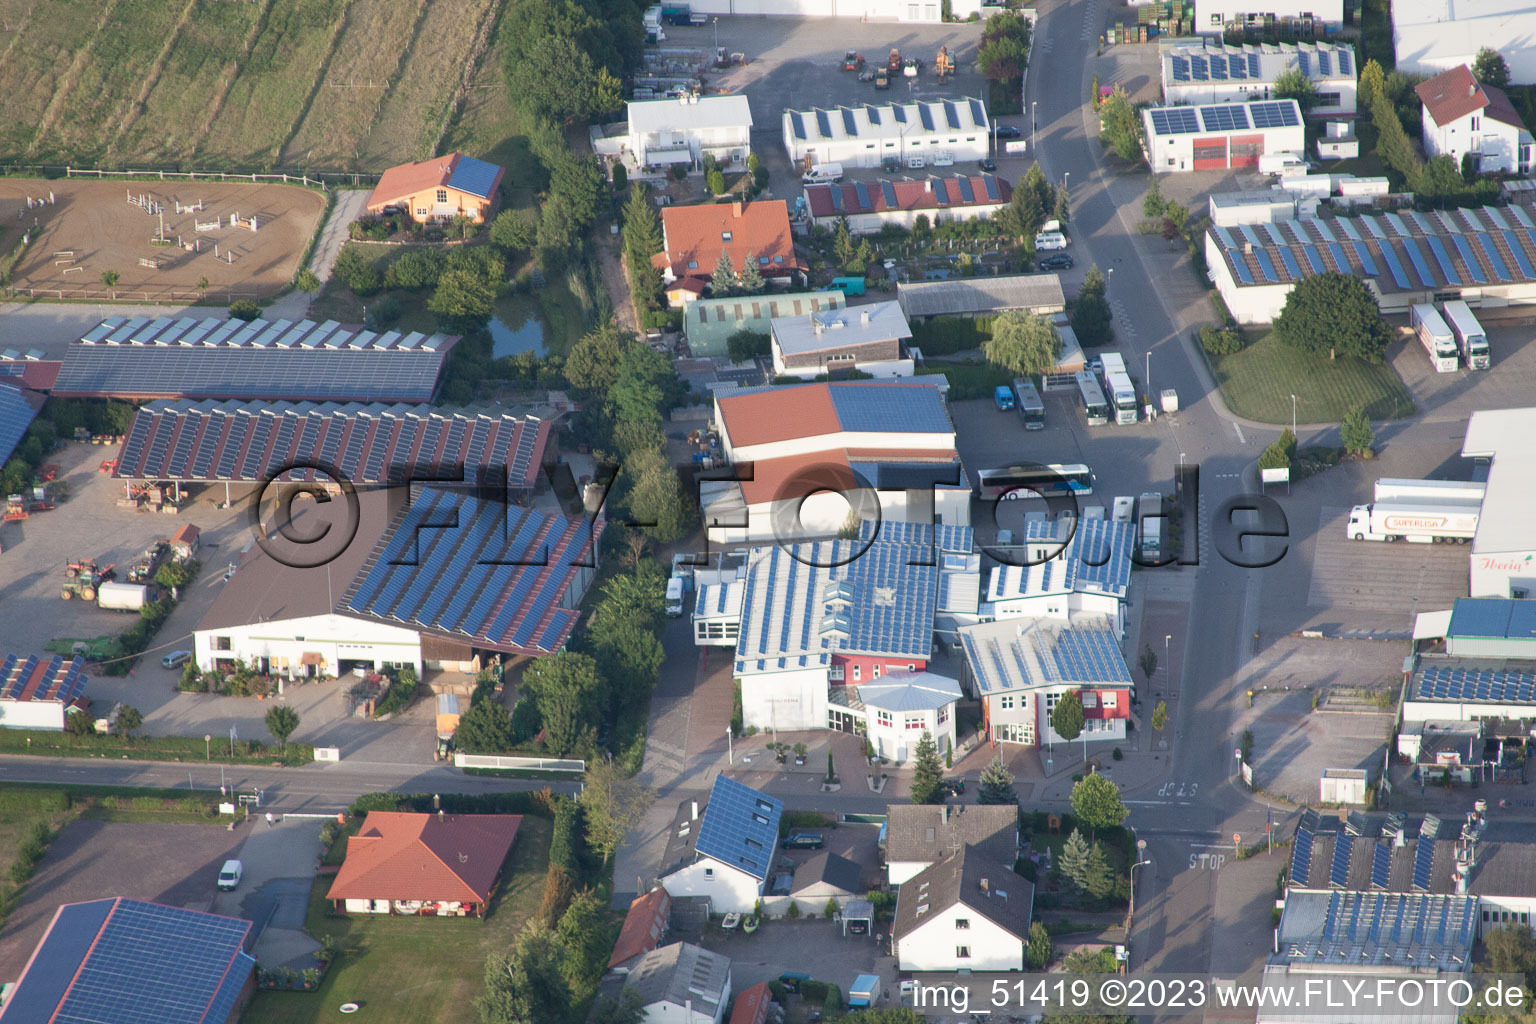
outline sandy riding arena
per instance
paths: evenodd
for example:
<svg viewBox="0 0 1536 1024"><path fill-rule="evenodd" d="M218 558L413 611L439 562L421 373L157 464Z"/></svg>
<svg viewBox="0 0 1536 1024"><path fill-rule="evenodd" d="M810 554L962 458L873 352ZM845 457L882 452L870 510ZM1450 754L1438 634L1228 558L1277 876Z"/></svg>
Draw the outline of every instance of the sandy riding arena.
<svg viewBox="0 0 1536 1024"><path fill-rule="evenodd" d="M0 254L9 254L27 237L26 250L5 282L5 293L16 298L34 297L70 300L195 301L204 296L220 301L270 296L291 282L326 207L325 195L308 188L275 184L118 180L40 180L0 178Z"/></svg>

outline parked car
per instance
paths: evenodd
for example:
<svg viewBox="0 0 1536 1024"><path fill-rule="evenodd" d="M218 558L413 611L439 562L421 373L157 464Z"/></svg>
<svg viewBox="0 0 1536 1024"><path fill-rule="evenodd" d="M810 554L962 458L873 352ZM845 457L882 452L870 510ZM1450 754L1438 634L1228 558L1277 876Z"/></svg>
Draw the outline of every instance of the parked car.
<svg viewBox="0 0 1536 1024"><path fill-rule="evenodd" d="M792 834L785 838L782 844L784 849L807 849L814 850L821 849L824 845L824 840L822 835L814 833L806 833L802 832Z"/></svg>
<svg viewBox="0 0 1536 1024"><path fill-rule="evenodd" d="M996 162L989 158L984 158L978 161L978 165L981 170L985 172L996 172Z"/></svg>
<svg viewBox="0 0 1536 1024"><path fill-rule="evenodd" d="M1074 265L1073 259L1069 254L1058 252L1040 257L1037 261L1037 267L1042 270L1056 270L1071 269Z"/></svg>
<svg viewBox="0 0 1536 1024"><path fill-rule="evenodd" d="M192 658L192 652L185 650L178 650L170 653L161 659L162 666L167 669L176 669L186 664Z"/></svg>
<svg viewBox="0 0 1536 1024"><path fill-rule="evenodd" d="M999 139L1019 139L1022 135L1021 129L1017 127L1009 125L997 125L994 130L995 137Z"/></svg>
<svg viewBox="0 0 1536 1024"><path fill-rule="evenodd" d="M243 863L236 858L225 861L218 876L217 883L217 889L228 891L237 888L243 875Z"/></svg>
<svg viewBox="0 0 1536 1024"><path fill-rule="evenodd" d="M965 790L965 780L962 778L941 779L940 784L941 791L947 795L960 796L964 794Z"/></svg>

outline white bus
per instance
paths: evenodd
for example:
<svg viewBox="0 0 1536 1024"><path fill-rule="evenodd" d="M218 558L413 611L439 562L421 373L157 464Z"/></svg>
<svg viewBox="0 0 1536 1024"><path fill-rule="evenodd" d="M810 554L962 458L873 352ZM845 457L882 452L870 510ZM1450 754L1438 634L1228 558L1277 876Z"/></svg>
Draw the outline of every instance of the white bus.
<svg viewBox="0 0 1536 1024"><path fill-rule="evenodd" d="M1456 300L1443 303L1445 319L1456 338L1461 354L1470 370L1488 370L1491 364L1490 350L1484 330L1465 301Z"/></svg>
<svg viewBox="0 0 1536 1024"><path fill-rule="evenodd" d="M1085 464L1050 464L1043 466L1013 466L979 471L977 478L977 492L982 499L1027 499L1037 494L1047 497L1070 495L1081 497L1092 495L1094 475Z"/></svg>
<svg viewBox="0 0 1536 1024"><path fill-rule="evenodd" d="M1106 394L1107 394L1113 407L1115 421L1119 424L1135 424L1138 420L1138 411L1135 390L1120 354L1115 352L1107 352L1100 357Z"/></svg>
<svg viewBox="0 0 1536 1024"><path fill-rule="evenodd" d="M1017 378L1011 383L1016 400L1017 409L1026 430L1045 429L1045 407L1037 389L1032 381L1026 378Z"/></svg>
<svg viewBox="0 0 1536 1024"><path fill-rule="evenodd" d="M1416 335L1428 353L1436 371L1440 373L1456 372L1459 368L1459 356L1455 339L1449 327L1431 303L1416 304L1411 307L1411 324Z"/></svg>
<svg viewBox="0 0 1536 1024"><path fill-rule="evenodd" d="M1091 372L1085 370L1076 372L1074 376L1084 409L1087 425L1094 426L1108 424L1110 417L1110 408L1102 390Z"/></svg>

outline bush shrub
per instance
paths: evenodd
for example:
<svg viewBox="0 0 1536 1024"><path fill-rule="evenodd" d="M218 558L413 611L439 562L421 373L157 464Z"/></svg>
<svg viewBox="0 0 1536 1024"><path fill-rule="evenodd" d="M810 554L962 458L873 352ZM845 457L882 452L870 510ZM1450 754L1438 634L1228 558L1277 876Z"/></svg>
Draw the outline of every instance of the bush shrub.
<svg viewBox="0 0 1536 1024"><path fill-rule="evenodd" d="M1241 351L1245 343L1244 336L1240 331L1229 328L1216 328L1204 325L1199 332L1199 341L1208 354L1220 356L1231 355Z"/></svg>

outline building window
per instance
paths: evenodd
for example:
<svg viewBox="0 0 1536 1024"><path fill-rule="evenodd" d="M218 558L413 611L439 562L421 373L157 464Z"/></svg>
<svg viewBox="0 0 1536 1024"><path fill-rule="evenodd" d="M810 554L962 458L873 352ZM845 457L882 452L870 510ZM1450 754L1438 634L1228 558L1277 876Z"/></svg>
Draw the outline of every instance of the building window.
<svg viewBox="0 0 1536 1024"><path fill-rule="evenodd" d="M925 722L921 716L905 716L905 729L909 731L921 730L925 728Z"/></svg>
<svg viewBox="0 0 1536 1024"><path fill-rule="evenodd" d="M857 664L852 665L853 673L853 681L858 683L861 679L861 666Z"/></svg>
<svg viewBox="0 0 1536 1024"><path fill-rule="evenodd" d="M711 867L705 867L704 870L704 875L706 879L712 879L714 875L714 869Z"/></svg>
<svg viewBox="0 0 1536 1024"><path fill-rule="evenodd" d="M722 234L722 242L731 242L733 239L733 233L729 231L724 231Z"/></svg>
<svg viewBox="0 0 1536 1024"><path fill-rule="evenodd" d="M957 959L966 959L970 958L970 951L968 946L959 946L956 950L956 955Z"/></svg>
<svg viewBox="0 0 1536 1024"><path fill-rule="evenodd" d="M881 667L878 663L872 666L872 678L878 679L881 674Z"/></svg>
<svg viewBox="0 0 1536 1024"><path fill-rule="evenodd" d="M999 708L1004 711L1013 710L1015 706L1015 697L1012 695L1003 695L999 697Z"/></svg>
<svg viewBox="0 0 1536 1024"><path fill-rule="evenodd" d="M444 189L438 189L436 195L436 202L439 204L446 204L448 201L448 192Z"/></svg>
<svg viewBox="0 0 1536 1024"><path fill-rule="evenodd" d="M1326 93L1317 93L1315 97L1315 105L1324 107L1337 106L1340 104L1341 94L1336 92L1328 92Z"/></svg>
<svg viewBox="0 0 1536 1024"><path fill-rule="evenodd" d="M970 927L970 921L966 918L957 918L955 921L955 928L958 930L968 930Z"/></svg>
<svg viewBox="0 0 1536 1024"><path fill-rule="evenodd" d="M845 677L845 667L840 664L834 664L829 670L829 681L842 682Z"/></svg>
<svg viewBox="0 0 1536 1024"><path fill-rule="evenodd" d="M428 208L424 207L419 207L421 208L416 208L416 215L421 217L427 216L429 212Z"/></svg>
<svg viewBox="0 0 1536 1024"><path fill-rule="evenodd" d="M228 636L215 636L213 639L212 649L216 651L232 651L232 639Z"/></svg>
<svg viewBox="0 0 1536 1024"><path fill-rule="evenodd" d="M937 724L942 725L949 721L949 708L946 706L938 709L937 714Z"/></svg>
<svg viewBox="0 0 1536 1024"><path fill-rule="evenodd" d="M893 728L893 716L891 712L883 710L876 710L877 725L886 728Z"/></svg>
<svg viewBox="0 0 1536 1024"><path fill-rule="evenodd" d="M1480 118L1474 115L1470 120L1470 128L1473 132L1480 130Z"/></svg>

